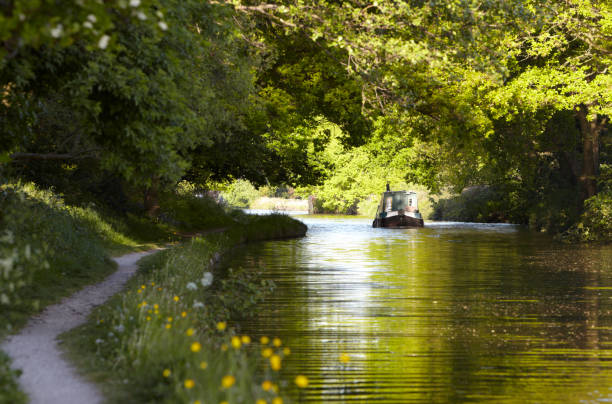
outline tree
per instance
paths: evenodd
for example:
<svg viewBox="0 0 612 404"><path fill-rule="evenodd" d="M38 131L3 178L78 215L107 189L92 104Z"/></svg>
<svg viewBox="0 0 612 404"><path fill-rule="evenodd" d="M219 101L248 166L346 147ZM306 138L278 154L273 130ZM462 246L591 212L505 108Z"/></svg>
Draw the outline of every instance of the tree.
<svg viewBox="0 0 612 404"><path fill-rule="evenodd" d="M108 10L111 25L115 27L111 50L91 48L84 38L76 38L72 44L61 46L50 44L26 46L5 67L6 78L18 70L18 64L29 64L29 74L21 79L5 80L5 96L1 106L3 148L14 160L25 161L40 159L77 163L83 159L96 160L99 168L118 174L134 184L151 187L145 202L154 210L156 187L178 180L190 165L195 148L232 136L234 128L241 128L241 103L252 90L249 56L241 46L227 7L206 2L194 1L159 0L146 2L130 1L129 6L142 5L146 12L136 12L136 18L127 18L120 6Z"/></svg>

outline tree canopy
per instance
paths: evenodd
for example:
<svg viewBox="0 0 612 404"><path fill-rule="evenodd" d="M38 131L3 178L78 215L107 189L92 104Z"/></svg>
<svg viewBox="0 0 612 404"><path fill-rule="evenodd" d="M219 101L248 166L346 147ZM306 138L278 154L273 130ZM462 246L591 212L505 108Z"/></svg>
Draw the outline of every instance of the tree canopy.
<svg viewBox="0 0 612 404"><path fill-rule="evenodd" d="M98 167L137 184L172 183L183 177L202 183L229 178L246 178L258 183L286 183L297 186L322 186L341 170L355 175L366 171L377 177L400 173L407 182L423 184L435 191L450 186L457 190L473 185L495 186L526 201L542 201L549 195L576 195L574 206L606 189L610 160L609 118L611 111L612 4L604 0L389 1L230 1L118 0L107 2L66 2L65 7L53 7L52 2L9 1L2 4L0 70L0 136L4 161L32 166L34 160L95 161ZM363 196L363 181L342 186ZM341 130L342 136L332 135L331 127Z"/></svg>

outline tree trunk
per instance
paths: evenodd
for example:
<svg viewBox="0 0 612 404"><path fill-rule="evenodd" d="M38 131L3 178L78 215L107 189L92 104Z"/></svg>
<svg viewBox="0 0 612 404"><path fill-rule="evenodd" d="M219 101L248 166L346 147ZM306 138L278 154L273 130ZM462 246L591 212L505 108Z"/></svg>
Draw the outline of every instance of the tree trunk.
<svg viewBox="0 0 612 404"><path fill-rule="evenodd" d="M159 203L159 177L153 176L151 181L151 185L145 190L144 201L144 206L146 214L150 217L156 217L158 214L160 208Z"/></svg>
<svg viewBox="0 0 612 404"><path fill-rule="evenodd" d="M588 117L588 108L582 105L577 114L580 126L583 147L582 170L581 175L579 179L581 184L582 192L582 198L587 199L593 196L597 193L597 178L599 170L599 134L603 126L603 122L598 122L597 116L590 121Z"/></svg>

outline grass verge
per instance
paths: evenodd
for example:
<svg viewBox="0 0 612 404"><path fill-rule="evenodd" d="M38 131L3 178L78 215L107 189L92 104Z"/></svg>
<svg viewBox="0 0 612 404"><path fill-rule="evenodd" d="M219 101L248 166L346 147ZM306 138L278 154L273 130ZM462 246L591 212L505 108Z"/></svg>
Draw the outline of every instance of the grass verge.
<svg viewBox="0 0 612 404"><path fill-rule="evenodd" d="M115 262L109 257L133 251L149 249L181 238L180 233L194 229L205 230L210 228L237 225L235 218L210 200L187 194L173 193L165 194L162 201L162 214L166 221L154 221L136 212L119 214L91 201L84 201L79 205L66 204L64 198L51 190L40 189L34 183L0 183L0 339L22 327L33 314L90 284L101 281L116 269ZM18 373L11 370L8 358L0 352L0 402L23 403L23 395L18 393L16 379Z"/></svg>
<svg viewBox="0 0 612 404"><path fill-rule="evenodd" d="M254 341L248 336L236 334L228 319L253 315L257 303L275 288L273 283L261 281L258 274L237 268L224 269L214 264L223 253L244 242L303 235L306 229L302 223L283 215L251 217L239 214L239 224L221 234L208 234L143 259L139 272L129 283L127 289L94 311L87 324L65 334L63 338L70 355L92 380L99 382L110 402L167 402L190 403L251 402L282 403L283 387L289 383L282 379L282 360L291 351L278 339Z"/></svg>

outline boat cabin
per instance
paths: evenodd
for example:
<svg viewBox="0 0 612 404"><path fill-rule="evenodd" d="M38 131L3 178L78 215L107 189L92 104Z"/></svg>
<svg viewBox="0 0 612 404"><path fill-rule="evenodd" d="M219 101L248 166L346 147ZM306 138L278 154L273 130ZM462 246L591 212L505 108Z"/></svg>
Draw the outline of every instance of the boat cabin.
<svg viewBox="0 0 612 404"><path fill-rule="evenodd" d="M379 212L390 212L402 210L410 212L414 212L418 211L417 192L409 191L388 191L383 193L380 206L379 207Z"/></svg>

